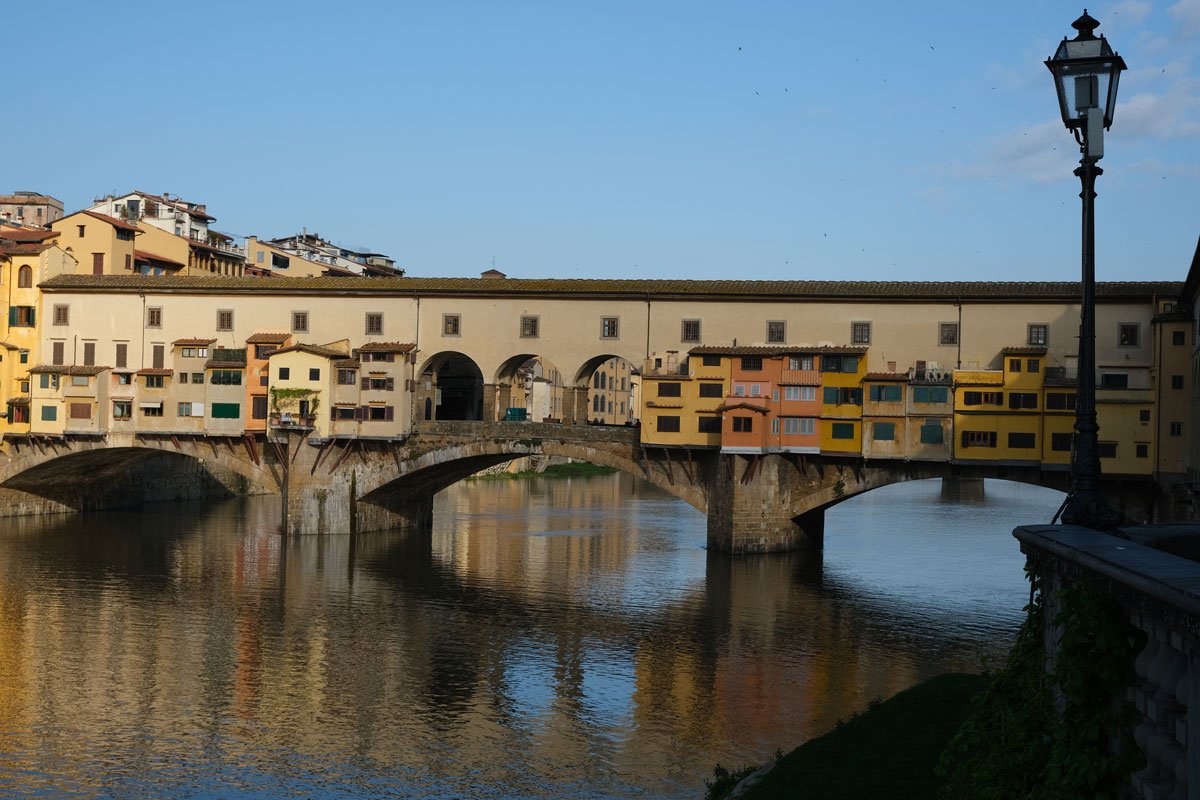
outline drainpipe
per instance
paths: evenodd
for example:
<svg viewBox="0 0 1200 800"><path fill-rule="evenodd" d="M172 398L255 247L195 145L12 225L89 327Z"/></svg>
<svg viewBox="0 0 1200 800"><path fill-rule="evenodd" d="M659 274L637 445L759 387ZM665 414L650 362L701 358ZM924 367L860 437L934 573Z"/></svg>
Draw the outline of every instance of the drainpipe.
<svg viewBox="0 0 1200 800"><path fill-rule="evenodd" d="M413 390L408 392L408 399L410 407L410 426L409 433L411 434L416 427L417 417L417 405L414 398L417 385L415 369L420 350L419 346L420 326L420 295L414 295L416 303L416 330L414 338L414 348L410 366L410 379Z"/></svg>
<svg viewBox="0 0 1200 800"><path fill-rule="evenodd" d="M142 312L141 317L142 321L141 330L141 342L139 358L139 369L144 369L144 356L146 332L146 297L143 291L140 295L142 306Z"/></svg>
<svg viewBox="0 0 1200 800"><path fill-rule="evenodd" d="M963 334L962 319L962 300L960 295L957 300L958 322L958 328L956 362L956 369L961 369L961 351Z"/></svg>

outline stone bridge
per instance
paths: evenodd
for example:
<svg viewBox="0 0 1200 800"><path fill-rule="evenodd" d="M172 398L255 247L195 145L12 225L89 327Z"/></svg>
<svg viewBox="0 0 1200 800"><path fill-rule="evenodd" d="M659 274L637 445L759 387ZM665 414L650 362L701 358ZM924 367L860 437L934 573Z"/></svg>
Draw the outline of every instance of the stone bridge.
<svg viewBox="0 0 1200 800"><path fill-rule="evenodd" d="M289 533L343 533L430 525L434 494L482 469L528 455L560 456L612 467L653 483L706 515L710 548L731 553L769 552L822 544L825 509L872 489L900 482L931 478L999 478L1066 490L1068 473L1031 467L964 465L942 462L871 460L794 454L730 455L711 450L642 447L636 428L512 422L431 422L419 422L413 435L403 439L313 439L307 431L280 431L274 438L128 434L103 437L9 437L0 465L0 500L12 515L109 508L151 500L184 499L257 493L279 493L282 519ZM1112 482L1109 496L1135 521L1163 518L1161 497L1153 482Z"/></svg>

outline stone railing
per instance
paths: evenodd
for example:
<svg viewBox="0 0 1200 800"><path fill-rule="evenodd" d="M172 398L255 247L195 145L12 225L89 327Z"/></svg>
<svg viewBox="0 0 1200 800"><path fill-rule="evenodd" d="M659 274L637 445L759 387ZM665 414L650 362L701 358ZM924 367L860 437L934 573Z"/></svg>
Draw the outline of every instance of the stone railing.
<svg viewBox="0 0 1200 800"><path fill-rule="evenodd" d="M640 430L634 427L589 425L567 425L551 423L519 422L439 421L419 421L414 424L413 433L421 436L440 437L462 437L519 440L554 440L587 441L636 444L640 439Z"/></svg>
<svg viewBox="0 0 1200 800"><path fill-rule="evenodd" d="M1042 578L1048 620L1058 611L1057 590L1085 579L1095 582L1126 612L1132 624L1147 635L1147 644L1136 658L1125 698L1134 708L1131 736L1146 758L1146 767L1133 775L1125 796L1139 800L1195 800L1200 797L1200 563L1194 560L1200 553L1200 525L1182 524L1125 528L1118 536L1073 526L1024 526L1013 531L1030 564ZM1052 662L1054 638L1051 634L1049 658Z"/></svg>

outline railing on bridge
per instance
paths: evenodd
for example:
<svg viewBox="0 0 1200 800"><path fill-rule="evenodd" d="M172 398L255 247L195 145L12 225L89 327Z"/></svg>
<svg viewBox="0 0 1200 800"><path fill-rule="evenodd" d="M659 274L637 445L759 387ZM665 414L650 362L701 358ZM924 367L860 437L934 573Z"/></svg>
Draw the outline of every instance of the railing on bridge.
<svg viewBox="0 0 1200 800"><path fill-rule="evenodd" d="M590 441L636 445L640 440L638 428L623 426L585 425L565 425L554 423L515 422L445 421L416 421L413 428L413 433L420 436L439 437L457 437L478 439Z"/></svg>

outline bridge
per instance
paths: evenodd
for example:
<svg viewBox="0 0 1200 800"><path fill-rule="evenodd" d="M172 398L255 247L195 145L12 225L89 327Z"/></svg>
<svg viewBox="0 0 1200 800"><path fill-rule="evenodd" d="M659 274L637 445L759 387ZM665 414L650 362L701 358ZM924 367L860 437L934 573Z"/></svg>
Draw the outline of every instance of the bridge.
<svg viewBox="0 0 1200 800"><path fill-rule="evenodd" d="M1013 466L853 458L795 454L733 455L710 449L642 446L636 428L510 422L419 422L410 436L394 439L316 439L306 430L276 432L272 437L138 434L67 437L7 436L8 450L0 459L0 489L26 497L23 513L100 510L143 501L273 493L281 495L280 521L287 532L298 534L363 532L396 528L429 528L435 493L485 468L529 455L561 456L615 468L652 483L706 515L709 549L732 553L770 552L822 546L825 509L876 488L906 481L933 478L998 478L1066 490L1069 476L1065 471ZM1108 493L1132 520L1147 521L1164 515L1162 499L1154 482L1109 480Z"/></svg>

